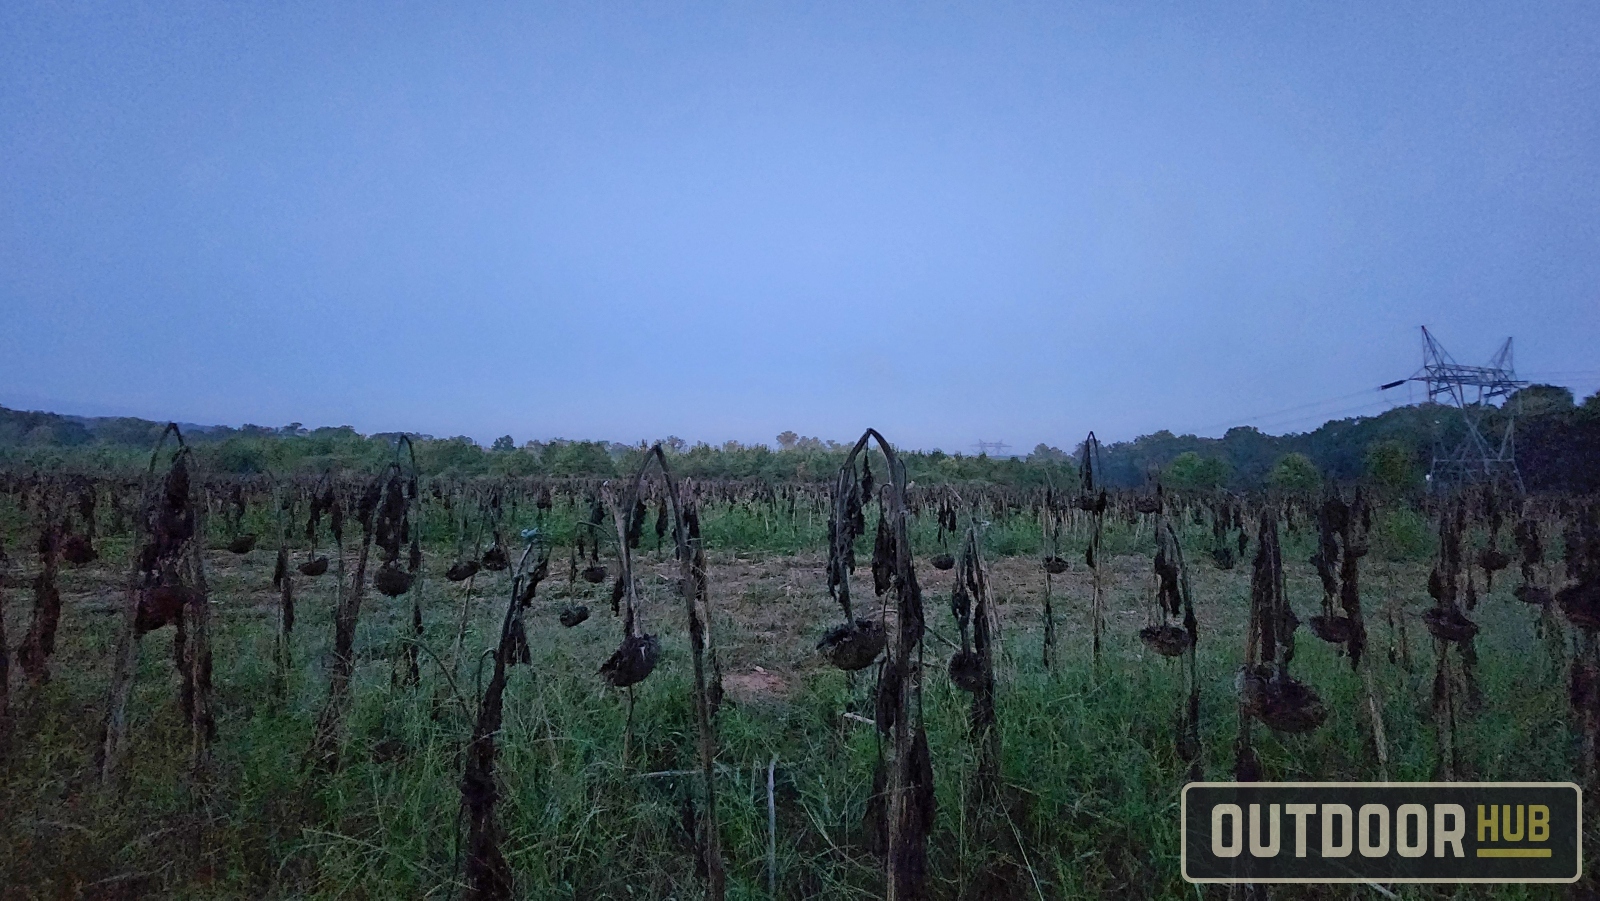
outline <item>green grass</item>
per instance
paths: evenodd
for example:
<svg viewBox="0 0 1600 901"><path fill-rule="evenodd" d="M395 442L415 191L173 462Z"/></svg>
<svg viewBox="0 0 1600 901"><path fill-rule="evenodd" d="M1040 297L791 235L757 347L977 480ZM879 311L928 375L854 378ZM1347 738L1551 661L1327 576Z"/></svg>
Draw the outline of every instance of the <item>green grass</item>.
<svg viewBox="0 0 1600 901"><path fill-rule="evenodd" d="M0 896L69 897L124 885L175 898L451 898L460 892L460 757L471 724L450 684L426 654L420 687L400 688L391 680L406 608L368 592L356 641L361 657L337 773L300 768L327 685L323 663L331 641L331 575L301 589L295 663L284 698L272 696L271 552L258 549L248 567L214 565L217 744L210 779L197 784L186 771L188 738L176 702L169 629L144 639L125 784L110 794L95 789L93 752L105 705L113 634L115 596L85 594L92 573L67 571L68 606L52 681L38 690L16 687L0 775ZM1183 681L1176 663L1147 656L1123 620L1114 618L1103 668L1090 666L1080 598L1058 597L1065 621L1057 671L1040 669L1036 610L1010 604L998 692L1007 816L982 825L963 800L973 760L966 733L967 699L941 675L948 649L929 640L924 708L935 764L938 819L930 845L936 897L969 897L986 871L1013 897L1199 897L1177 874L1178 806L1183 769L1172 746ZM543 591L530 624L534 663L511 671L497 767L503 847L523 898L695 898L703 894L681 810L701 790L695 777L639 775L695 767L695 739L681 607L657 578L646 577L645 625L665 642L661 666L636 692L631 761L622 761L625 701L593 675L619 637L598 589L577 588L595 614L582 628L563 631L553 619L568 590L560 578ZM777 757L779 893L785 898L881 898L880 862L862 848L861 822L879 741L871 729L842 719L848 709L871 715L869 680L818 667L808 644L837 613L817 587L792 604L798 633L767 646L743 624L749 609L777 608L784 596L768 582L753 583L739 599L718 588L718 639L729 658L760 659L795 676L788 696L726 706L719 716L718 788L731 898L766 898L766 764ZM1462 755L1472 779L1570 780L1575 766L1562 671L1533 630L1533 612L1509 598L1509 578L1477 610L1486 710L1462 721ZM1346 662L1302 631L1294 670L1320 691L1334 713L1312 736L1277 738L1258 725L1254 733L1268 779L1377 779L1357 677ZM1428 709L1433 648L1413 620L1411 673L1389 662L1381 606L1391 596L1418 610L1426 563L1373 561L1364 574L1370 627L1397 780L1431 778L1436 742ZM1237 712L1232 691L1249 566L1221 574L1199 560L1210 530L1185 525L1204 624L1200 657L1205 775L1228 780ZM706 518L707 543L775 556L817 548L817 523L726 509ZM458 686L470 707L481 677L472 661L489 643L503 608L504 576L483 576ZM428 581L426 644L445 657L452 642L459 587ZM1287 541L1295 605L1306 615L1320 593L1308 568L1309 538L1303 532ZM989 526L990 545L1016 554L1038 552L1038 527L1013 518ZM1105 543L1119 553L1147 554L1148 534L1113 523ZM1145 583L1129 577L1113 589L1111 610L1143 609ZM5 608L13 640L27 627L23 594L12 588ZM928 621L950 635L944 595L927 590ZM1449 897L1449 887L1396 889L1404 897ZM1546 896L1505 886L1473 895ZM114 559L94 575L115 580L124 565ZM1065 535L1063 549L1082 549L1082 528ZM930 551L934 536L919 525L918 546ZM1123 561L1145 573L1148 559ZM995 584L1003 599L1017 586Z"/></svg>

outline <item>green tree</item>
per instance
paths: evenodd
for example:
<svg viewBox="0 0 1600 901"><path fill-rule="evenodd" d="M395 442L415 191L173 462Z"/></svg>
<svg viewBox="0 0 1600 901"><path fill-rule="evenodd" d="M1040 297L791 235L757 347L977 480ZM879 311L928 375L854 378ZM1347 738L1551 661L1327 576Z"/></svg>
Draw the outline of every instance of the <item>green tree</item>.
<svg viewBox="0 0 1600 901"><path fill-rule="evenodd" d="M1520 415L1533 416L1549 413L1564 413L1572 411L1575 407L1573 392L1569 388L1545 384L1534 384L1519 390L1509 396L1507 401Z"/></svg>
<svg viewBox="0 0 1600 901"><path fill-rule="evenodd" d="M439 472L472 473L481 471L485 461L484 450L469 437L457 436L452 438L423 442L416 447L419 466L429 472Z"/></svg>
<svg viewBox="0 0 1600 901"><path fill-rule="evenodd" d="M514 449L506 452L492 454L489 464L490 474L517 477L537 475L541 469L539 457L531 451Z"/></svg>
<svg viewBox="0 0 1600 901"><path fill-rule="evenodd" d="M260 473L268 469L265 443L259 439L231 438L219 445L209 454L211 465L225 472L244 474Z"/></svg>
<svg viewBox="0 0 1600 901"><path fill-rule="evenodd" d="M494 440L491 447L491 451L509 451L514 450L516 446L512 436L508 435L504 435Z"/></svg>
<svg viewBox="0 0 1600 901"><path fill-rule="evenodd" d="M1322 476L1319 470L1309 457L1301 453L1293 452L1281 456L1268 474L1267 481L1270 486L1281 491L1302 495L1314 493L1321 486Z"/></svg>
<svg viewBox="0 0 1600 901"><path fill-rule="evenodd" d="M1187 451L1177 456L1166 468L1163 479L1166 484L1174 488L1193 490L1213 490L1223 487L1228 481L1232 469L1226 460L1216 457L1203 457L1195 451Z"/></svg>
<svg viewBox="0 0 1600 901"><path fill-rule="evenodd" d="M1069 460L1069 455L1061 449L1041 442L1034 449L1028 458L1029 462L1052 463L1061 463Z"/></svg>
<svg viewBox="0 0 1600 901"><path fill-rule="evenodd" d="M550 443L544 451L543 462L550 472L557 475L594 475L609 476L615 474L615 463L604 444L596 441L567 441L559 439Z"/></svg>
<svg viewBox="0 0 1600 901"><path fill-rule="evenodd" d="M1369 445L1366 455L1365 469L1367 477L1376 489L1387 496L1396 496L1414 491L1420 487L1423 479L1421 469L1411 448L1400 441L1386 440Z"/></svg>

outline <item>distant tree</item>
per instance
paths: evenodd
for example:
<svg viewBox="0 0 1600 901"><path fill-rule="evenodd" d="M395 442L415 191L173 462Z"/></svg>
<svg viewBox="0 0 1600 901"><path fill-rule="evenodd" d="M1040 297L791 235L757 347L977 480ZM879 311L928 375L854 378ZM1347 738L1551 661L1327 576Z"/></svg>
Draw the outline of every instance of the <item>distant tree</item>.
<svg viewBox="0 0 1600 901"><path fill-rule="evenodd" d="M484 453L482 448L468 436L457 436L447 439L443 439L425 443L416 448L419 464L429 471L438 472L453 470L460 472L475 472L484 462Z"/></svg>
<svg viewBox="0 0 1600 901"><path fill-rule="evenodd" d="M489 465L489 470L492 474L508 476L528 476L538 474L541 468L539 455L523 450L509 449L504 452L493 453Z"/></svg>
<svg viewBox="0 0 1600 901"><path fill-rule="evenodd" d="M1035 462L1059 463L1068 460L1068 454L1061 449L1041 442L1033 450L1028 459Z"/></svg>
<svg viewBox="0 0 1600 901"><path fill-rule="evenodd" d="M92 436L83 426L78 423L57 419L35 426L26 433L25 443L35 446L76 446L90 443Z"/></svg>
<svg viewBox="0 0 1600 901"><path fill-rule="evenodd" d="M1586 398L1581 409L1585 414L1600 415L1600 390Z"/></svg>
<svg viewBox="0 0 1600 901"><path fill-rule="evenodd" d="M309 436L318 438L331 439L358 440L362 437L352 426L344 425L336 427L320 427L310 431ZM391 433L392 437L388 440L398 441L399 436L407 433ZM431 436L412 435L412 440L419 440Z"/></svg>
<svg viewBox="0 0 1600 901"><path fill-rule="evenodd" d="M1277 444L1275 439L1250 426L1239 426L1228 429L1214 454L1229 463L1231 481L1254 486L1267 482L1272 467L1285 450Z"/></svg>
<svg viewBox="0 0 1600 901"><path fill-rule="evenodd" d="M1320 487L1322 479L1321 473L1309 457L1301 453L1291 452L1281 457L1268 474L1267 481L1270 486L1284 492L1303 495L1313 493Z"/></svg>
<svg viewBox="0 0 1600 901"><path fill-rule="evenodd" d="M1573 392L1569 388L1545 384L1535 384L1519 390L1509 396L1507 403L1516 405L1512 408L1520 415L1534 416L1549 413L1562 413L1572 411L1575 407Z"/></svg>
<svg viewBox="0 0 1600 901"><path fill-rule="evenodd" d="M231 438L220 444L210 456L213 465L222 470L230 473L249 474L262 472L267 469L266 456L266 445L258 440Z"/></svg>
<svg viewBox="0 0 1600 901"><path fill-rule="evenodd" d="M513 437L508 434L495 439L492 444L491 451L513 451L516 447Z"/></svg>
<svg viewBox="0 0 1600 901"><path fill-rule="evenodd" d="M543 462L550 472L557 475L613 475L616 469L615 462L603 442L583 441L558 441L550 442L544 453Z"/></svg>
<svg viewBox="0 0 1600 901"><path fill-rule="evenodd" d="M688 443L680 437L674 435L668 437L661 442L665 449L675 452L680 453L684 452L688 447Z"/></svg>
<svg viewBox="0 0 1600 901"><path fill-rule="evenodd" d="M1195 451L1188 451L1179 455L1167 466L1163 478L1164 483L1174 488L1196 490L1214 490L1222 487L1227 483L1232 469L1226 460L1216 457L1203 457Z"/></svg>
<svg viewBox="0 0 1600 901"><path fill-rule="evenodd" d="M164 425L159 426L150 421L128 417L119 417L100 420L95 430L96 438L101 441L116 444L129 444L140 447L152 446Z"/></svg>
<svg viewBox="0 0 1600 901"><path fill-rule="evenodd" d="M1421 486L1423 480L1421 469L1411 448L1399 441L1387 440L1374 443L1367 449L1365 467L1366 476L1376 489L1387 496L1398 496L1415 490Z"/></svg>
<svg viewBox="0 0 1600 901"><path fill-rule="evenodd" d="M798 434L791 430L787 430L777 435L776 440L780 449L785 451L795 449L799 439Z"/></svg>

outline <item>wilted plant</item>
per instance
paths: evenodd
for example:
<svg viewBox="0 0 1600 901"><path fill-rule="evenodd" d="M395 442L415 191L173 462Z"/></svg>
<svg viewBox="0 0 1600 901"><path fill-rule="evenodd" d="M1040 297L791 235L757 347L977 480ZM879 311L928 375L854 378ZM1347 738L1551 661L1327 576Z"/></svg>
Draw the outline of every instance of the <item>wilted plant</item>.
<svg viewBox="0 0 1600 901"><path fill-rule="evenodd" d="M1534 626L1535 636L1543 641L1554 670L1565 677L1568 669L1566 639L1555 611L1551 567L1546 563L1539 521L1530 514L1519 518L1512 528L1512 540L1517 552L1520 580L1512 593L1518 600L1538 608L1538 616Z"/></svg>
<svg viewBox="0 0 1600 901"><path fill-rule="evenodd" d="M414 449L409 437L401 435L396 447L396 477L389 479L384 488L382 500L376 514L374 541L383 553L383 561L374 578L374 587L386 597L395 598L409 593L411 600L412 639L404 643L400 664L404 667L398 679L402 684L416 685L420 678L418 652L424 629L419 586L422 557L420 541L420 517L416 511L420 502L419 481ZM410 468L406 478L400 479L398 461L402 445L408 453ZM402 564L401 557L403 548L406 558Z"/></svg>
<svg viewBox="0 0 1600 901"><path fill-rule="evenodd" d="M98 559L99 553L93 545L97 534L96 514L96 486L90 479L79 478L72 487L77 493L76 511L84 529L81 533L72 532L70 528L64 528L60 544L60 556L65 562L77 566L85 565Z"/></svg>
<svg viewBox="0 0 1600 901"><path fill-rule="evenodd" d="M1600 517L1594 505L1587 505L1576 513L1566 531L1565 566L1569 582L1556 593L1555 600L1565 616L1578 628L1591 633L1600 631Z"/></svg>
<svg viewBox="0 0 1600 901"><path fill-rule="evenodd" d="M940 551L930 561L934 568L941 571L947 571L955 567L955 557L949 552L948 543L949 536L955 533L958 529L955 505L949 497L940 497L937 507L937 541Z"/></svg>
<svg viewBox="0 0 1600 901"><path fill-rule="evenodd" d="M338 737L355 667L354 636L366 583L366 569L375 536L375 518L391 488L402 492L403 474L398 462L392 462L363 488L356 507L357 521L363 531L355 570L347 585L344 577L343 526L343 504L336 500L332 508L332 530L336 545L339 564L339 592L334 616L335 642L330 665L330 684L328 697L318 718L308 760L330 770L339 767Z"/></svg>
<svg viewBox="0 0 1600 901"><path fill-rule="evenodd" d="M476 559L459 561L451 565L446 572L447 581L458 582L468 580L478 572L481 566L480 562Z"/></svg>
<svg viewBox="0 0 1600 901"><path fill-rule="evenodd" d="M1053 577L1066 572L1069 568L1068 562L1060 553L1060 536L1063 524L1064 503L1052 484L1047 483L1042 514L1046 552L1041 564L1045 574L1045 588L1043 600L1043 620L1042 663L1048 669L1053 667L1056 635L1053 605Z"/></svg>
<svg viewBox="0 0 1600 901"><path fill-rule="evenodd" d="M293 575L290 567L291 551L295 521L295 494L279 486L276 492L281 539L274 567L273 586L280 591L278 626L274 647L275 670L273 692L275 696L281 697L286 689L288 671L291 665L291 639L295 616Z"/></svg>
<svg viewBox="0 0 1600 901"><path fill-rule="evenodd" d="M1519 552L1519 569L1521 581L1513 593L1520 600L1526 603L1548 607L1552 597L1538 521L1531 517L1523 517L1513 528L1513 540Z"/></svg>
<svg viewBox="0 0 1600 901"><path fill-rule="evenodd" d="M1504 518L1499 497L1492 486L1485 490L1484 505L1488 528L1488 541L1478 556L1478 563L1484 571L1486 591L1492 591L1495 573L1508 568L1512 558L1499 548L1499 534L1503 526Z"/></svg>
<svg viewBox="0 0 1600 901"><path fill-rule="evenodd" d="M828 629L817 646L831 664L840 669L851 672L863 669L877 660L886 645L886 631L882 622L854 616L850 595L850 577L856 567L854 543L865 531L864 501L870 493L871 480L869 468L864 482L858 478L855 463L856 454L852 453L841 467L835 481L832 515L828 525L829 542L828 585L830 593L844 614L844 623ZM875 554L879 546L875 541Z"/></svg>
<svg viewBox="0 0 1600 901"><path fill-rule="evenodd" d="M1152 622L1140 630L1139 638L1149 648L1162 656L1177 657L1188 653L1196 641L1193 607L1187 588L1187 573L1180 546L1165 517L1159 516L1155 534L1157 546L1154 562L1155 600L1151 613Z"/></svg>
<svg viewBox="0 0 1600 901"><path fill-rule="evenodd" d="M982 558L981 541L977 525L967 527L961 546L952 593L952 608L961 636L961 650L950 660L949 671L953 684L973 695L970 717L971 738L978 755L971 793L976 803L985 803L995 797L1000 775L1000 738L995 703L994 651L992 633L994 628L987 569ZM971 642L969 646L969 620L971 627Z"/></svg>
<svg viewBox="0 0 1600 901"><path fill-rule="evenodd" d="M1186 696L1177 718L1176 748L1179 758L1189 765L1188 778L1195 781L1201 778L1201 751L1199 721L1200 695L1196 656L1198 625L1189 584L1188 572L1180 543L1159 503L1156 508L1155 534L1157 547L1154 563L1156 590L1156 613L1160 620L1140 630L1140 640L1157 653L1167 657L1184 656ZM1158 485L1157 498L1162 496Z"/></svg>
<svg viewBox="0 0 1600 901"><path fill-rule="evenodd" d="M466 863L467 898L477 901L499 901L513 897L513 874L500 848L501 833L493 814L499 792L493 776L497 750L495 738L501 728L503 716L503 698L508 669L515 651L514 624L549 569L549 549L534 532L522 555L511 583L510 597L494 656L493 673L481 699L472 735L467 747L465 768L461 782L462 808L469 821ZM526 570L529 558L537 549L539 553L531 570Z"/></svg>
<svg viewBox="0 0 1600 901"><path fill-rule="evenodd" d="M1330 487L1317 512L1318 550L1311 560L1318 573L1323 589L1322 613L1311 618L1311 630L1319 639L1341 646L1353 668L1361 674L1381 777L1387 781L1388 751L1381 702L1373 676L1369 654L1365 654L1367 634L1359 590L1359 562L1368 553L1371 513L1363 492L1358 487L1352 504L1346 504L1335 489Z"/></svg>
<svg viewBox="0 0 1600 901"><path fill-rule="evenodd" d="M446 570L446 580L453 582L460 582L470 580L481 568L480 555L482 537L487 510L479 508L479 522L471 554L466 554L465 543L466 532L470 526L465 512L459 517L455 515L456 504L452 502L449 496L443 496L442 502L450 517L452 528L456 535L455 560Z"/></svg>
<svg viewBox="0 0 1600 901"><path fill-rule="evenodd" d="M1336 611L1335 604L1340 595L1341 562L1344 551L1340 543L1341 537L1349 531L1350 509L1331 487L1317 511L1318 549L1311 561L1317 572L1323 589L1321 613L1310 618L1310 627L1313 634L1323 641L1342 646L1353 641L1353 656L1359 655L1365 636L1357 636L1355 620Z"/></svg>
<svg viewBox="0 0 1600 901"><path fill-rule="evenodd" d="M324 512L332 513L337 504L332 486L325 476L312 491L310 496L309 513L306 528L306 538L309 546L306 560L296 567L302 575L312 578L325 574L329 567L328 557L317 554L321 518Z"/></svg>
<svg viewBox="0 0 1600 901"><path fill-rule="evenodd" d="M1480 703L1473 665L1476 659L1472 643L1478 631L1478 625L1467 617L1460 605L1463 577L1461 535L1465 513L1464 505L1458 502L1453 510L1448 506L1440 513L1439 554L1429 575L1428 591L1436 603L1423 614L1424 624L1435 639L1436 661L1432 700L1438 738L1438 769L1444 781L1456 781L1461 776L1457 730L1458 695L1466 694L1466 706L1475 708ZM1451 647L1458 648L1459 666L1451 666ZM1464 578L1470 579L1470 569Z"/></svg>
<svg viewBox="0 0 1600 901"><path fill-rule="evenodd" d="M657 513L654 524L654 532L656 540L656 553L661 554L663 539L669 527L667 499L663 498L658 500Z"/></svg>
<svg viewBox="0 0 1600 901"><path fill-rule="evenodd" d="M1083 460L1080 467L1080 495L1078 499L1078 508L1090 514L1091 518L1090 540L1085 555L1085 561L1092 573L1092 597L1091 606L1093 659L1097 670L1101 660L1105 614L1101 547L1104 516L1109 501L1105 488L1096 486L1095 470L1099 464L1100 444L1092 430L1083 443Z"/></svg>
<svg viewBox="0 0 1600 901"><path fill-rule="evenodd" d="M1578 772L1586 788L1600 786L1600 642L1595 635L1600 629L1600 513L1592 503L1577 511L1568 525L1565 544L1567 584L1556 593L1556 603L1577 629L1575 655L1571 665L1569 699L1579 723L1582 739Z"/></svg>
<svg viewBox="0 0 1600 901"><path fill-rule="evenodd" d="M583 532L587 532L589 555L587 564L580 572L583 579L590 584L599 584L606 581L609 573L606 567L599 562L598 552L605 518L605 510L601 501L601 497L597 495L591 499L590 510L587 518L582 525ZM614 590L612 600L613 615L617 615L621 598ZM583 546L580 539L578 551L581 558Z"/></svg>
<svg viewBox="0 0 1600 901"><path fill-rule="evenodd" d="M504 571L510 565L509 554L505 546L501 528L501 521L503 510L500 493L496 490L490 494L486 509L486 513L492 532L492 546L480 557L481 568L493 572Z"/></svg>
<svg viewBox="0 0 1600 901"><path fill-rule="evenodd" d="M603 491L604 500L613 510L619 541L619 557L621 565L617 583L621 588L621 592L614 592L614 609L620 609L623 617L623 639L618 648L599 669L599 673L609 686L624 688L640 683L651 674L659 658L660 645L658 637L644 632L638 613L637 587L632 575L631 558L626 540L626 528L609 487Z"/></svg>
<svg viewBox="0 0 1600 901"><path fill-rule="evenodd" d="M244 491L244 486L236 481L230 488L229 501L224 519L225 526L230 537L226 545L227 550L236 554L246 554L253 550L259 537L252 533L243 533L242 523L247 507Z"/></svg>
<svg viewBox="0 0 1600 901"><path fill-rule="evenodd" d="M1135 513L1147 515L1161 513L1165 505L1162 493L1162 487L1158 479L1155 482L1155 491L1149 494L1144 494L1136 496L1133 502Z"/></svg>
<svg viewBox="0 0 1600 901"><path fill-rule="evenodd" d="M708 898L719 901L724 897L726 879L722 855L714 776L716 741L714 717L723 697L721 671L712 637L706 562L700 531L698 511L691 486L677 484L660 443L650 448L633 478L625 501L620 507L608 487L605 492L619 543L619 566L626 608L624 644L600 671L612 685L630 685L640 680L622 682L633 655L649 658L640 679L649 674L660 648L654 636L642 635L637 625L637 590L632 569L632 552L641 542L647 509L642 499L645 476L652 462L658 463L665 483L664 508L671 507L672 529L680 571L677 591L684 601L691 652L694 683L693 702L699 734L698 746L705 802L702 815L692 818L700 859L705 866ZM644 649L637 648L637 640L648 644Z"/></svg>
<svg viewBox="0 0 1600 901"><path fill-rule="evenodd" d="M1315 691L1292 676L1288 669L1294 653L1294 632L1299 623L1289 604L1285 588L1276 514L1269 509L1262 513L1257 552L1252 571L1250 616L1247 628L1245 663L1236 680L1243 711L1276 732L1299 733L1315 730L1327 719L1327 709ZM1242 730L1244 748L1248 748L1247 730Z"/></svg>
<svg viewBox="0 0 1600 901"><path fill-rule="evenodd" d="M0 541L0 724L3 724L9 712L9 695L10 653L5 630L4 617L6 572L9 562L5 554L3 541ZM4 733L0 733L0 740L3 740Z"/></svg>
<svg viewBox="0 0 1600 901"><path fill-rule="evenodd" d="M458 626L450 658L450 672L456 671L463 652L476 582L476 576L483 567L480 553L484 531L488 526L490 515L489 504L478 504L478 521L471 556L464 554L464 536L468 525L464 511L457 532L457 561L448 568L446 578L453 583L465 582L458 618Z"/></svg>
<svg viewBox="0 0 1600 901"><path fill-rule="evenodd" d="M870 468L865 467L860 482L856 478L856 460L874 439L885 458L889 477L879 496L880 518L889 520L884 539L875 543L874 586L894 595L896 604L896 636L881 672L877 722L879 730L892 733L893 761L880 793L875 775L873 800L869 805L869 824L874 803L880 805L884 816L888 897L892 901L925 897L927 877L927 840L933 824L934 806L931 758L921 714L921 657L924 620L921 595L912 564L904 464L877 430L868 429L849 451L836 479L830 523L829 588L845 613L847 623L830 631L821 645L835 665L845 669L861 668L841 663L869 662L877 656L872 621L853 618L849 600L849 577L854 568L853 540L864 532L863 499L874 495ZM838 649L855 644L847 657Z"/></svg>
<svg viewBox="0 0 1600 901"><path fill-rule="evenodd" d="M1215 500L1212 509L1213 545L1211 552L1213 561L1219 569L1230 570L1235 566L1236 560L1234 543L1230 540L1230 529L1240 525L1238 506L1226 498Z"/></svg>
<svg viewBox="0 0 1600 901"><path fill-rule="evenodd" d="M54 652L62 605L58 581L58 569L62 540L62 525L55 512L54 500L50 495L50 486L41 486L35 513L38 524L37 550L40 562L40 571L31 583L34 602L29 628L18 650L18 664L30 683L36 686L49 680L48 659Z"/></svg>
<svg viewBox="0 0 1600 901"><path fill-rule="evenodd" d="M109 785L119 767L127 742L127 709L137 668L139 640L144 633L171 623L175 626L174 655L180 673L181 703L191 731L191 766L197 774L204 769L215 730L210 701L212 660L209 639L209 601L202 562L203 504L196 503L191 484L190 453L176 424L168 424L152 454L144 491L142 541L136 557L124 607L123 628L113 666L109 705L99 753L101 783ZM168 434L177 441L166 474L157 481L153 475Z"/></svg>

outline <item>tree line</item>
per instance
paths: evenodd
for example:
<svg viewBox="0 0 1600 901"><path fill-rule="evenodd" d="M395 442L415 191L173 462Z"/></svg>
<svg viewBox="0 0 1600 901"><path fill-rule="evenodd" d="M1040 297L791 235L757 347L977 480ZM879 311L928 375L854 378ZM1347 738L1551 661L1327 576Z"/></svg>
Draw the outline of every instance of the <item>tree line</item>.
<svg viewBox="0 0 1600 901"><path fill-rule="evenodd" d="M1271 436L1249 426L1233 428L1219 439L1163 431L1104 446L1095 476L1105 484L1133 488L1160 482L1175 489L1315 491L1325 482L1367 481L1398 495L1420 490L1434 449L1466 437L1460 413L1440 404L1424 404L1393 408L1377 416L1332 420L1310 432ZM311 428L295 422L285 426L187 426L184 430L199 463L217 471L248 474L369 470L387 463L402 432L363 434L348 426ZM1537 491L1600 492L1600 393L1577 405L1569 389L1540 385L1518 391L1503 407L1482 409L1483 428L1496 435L1509 411L1517 411L1516 454L1527 488ZM131 417L90 418L0 408L0 464L119 471L143 465L165 424ZM516 441L506 434L486 447L465 436L443 438L407 433L415 445L419 469L425 474L453 476L613 476L634 470L648 445L587 440ZM849 450L837 442L786 431L775 437L775 446L729 441L719 445L664 438L676 470L690 478L822 482L833 476ZM1042 443L1026 456L1000 457L931 451L905 451L908 478L930 484L988 483L1027 487L1075 485L1082 446L1070 452Z"/></svg>

